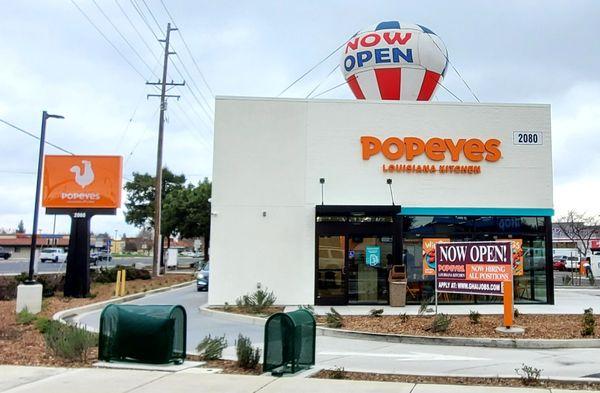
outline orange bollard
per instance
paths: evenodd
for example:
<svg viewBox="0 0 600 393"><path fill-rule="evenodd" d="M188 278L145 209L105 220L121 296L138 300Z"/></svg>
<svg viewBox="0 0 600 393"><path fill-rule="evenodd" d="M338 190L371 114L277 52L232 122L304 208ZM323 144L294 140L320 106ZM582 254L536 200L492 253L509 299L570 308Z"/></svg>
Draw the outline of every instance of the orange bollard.
<svg viewBox="0 0 600 393"><path fill-rule="evenodd" d="M509 328L513 325L514 312L513 297L514 297L513 290L513 281L503 281L503 297L504 315L503 317L504 327Z"/></svg>

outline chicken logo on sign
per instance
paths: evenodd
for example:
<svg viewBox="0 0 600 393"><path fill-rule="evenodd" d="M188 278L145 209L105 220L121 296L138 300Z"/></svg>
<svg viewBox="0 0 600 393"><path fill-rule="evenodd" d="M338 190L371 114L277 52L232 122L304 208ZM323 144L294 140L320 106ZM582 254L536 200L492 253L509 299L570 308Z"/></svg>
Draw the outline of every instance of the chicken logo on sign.
<svg viewBox="0 0 600 393"><path fill-rule="evenodd" d="M70 168L70 172L73 172L75 175L75 182L83 188L91 184L94 180L94 173L92 169L91 162L87 160L82 160L81 162L83 165L83 174L79 165L75 165Z"/></svg>

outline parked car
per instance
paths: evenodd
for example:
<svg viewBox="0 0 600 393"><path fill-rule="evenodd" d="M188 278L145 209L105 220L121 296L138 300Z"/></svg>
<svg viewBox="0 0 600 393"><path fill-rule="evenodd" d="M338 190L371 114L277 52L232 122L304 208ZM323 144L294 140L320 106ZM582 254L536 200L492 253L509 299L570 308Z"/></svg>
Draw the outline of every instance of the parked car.
<svg viewBox="0 0 600 393"><path fill-rule="evenodd" d="M202 266L197 272L197 278L196 276L197 286L197 291L201 291L205 290L208 291L209 283L209 264L208 262Z"/></svg>
<svg viewBox="0 0 600 393"><path fill-rule="evenodd" d="M568 270L576 270L580 268L580 264L582 258L578 256L566 256L565 259L565 269Z"/></svg>
<svg viewBox="0 0 600 393"><path fill-rule="evenodd" d="M566 256L554 256L553 259L553 269L556 270L562 271L566 270Z"/></svg>
<svg viewBox="0 0 600 393"><path fill-rule="evenodd" d="M47 262L60 262L62 263L66 261L67 256L67 252L60 248L45 248L47 249L42 249L40 255L40 259L42 263Z"/></svg>
<svg viewBox="0 0 600 393"><path fill-rule="evenodd" d="M98 251L94 251L90 253L90 263L96 265L99 263L97 262L109 261L109 263L112 259L111 253L105 250L100 250Z"/></svg>
<svg viewBox="0 0 600 393"><path fill-rule="evenodd" d="M12 254L6 249L2 247L0 247L0 258L4 258L2 259L6 260L11 257Z"/></svg>

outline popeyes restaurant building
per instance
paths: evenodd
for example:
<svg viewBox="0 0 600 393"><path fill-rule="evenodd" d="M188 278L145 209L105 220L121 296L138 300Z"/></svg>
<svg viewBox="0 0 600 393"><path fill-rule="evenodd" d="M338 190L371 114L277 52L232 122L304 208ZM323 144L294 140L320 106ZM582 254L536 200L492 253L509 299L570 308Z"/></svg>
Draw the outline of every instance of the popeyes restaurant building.
<svg viewBox="0 0 600 393"><path fill-rule="evenodd" d="M211 233L211 283L208 303L215 305L230 303L259 286L274 291L279 304L389 304L388 270L394 265L401 265L407 274L407 303L417 304L433 295L434 277L432 255L436 242L510 240L512 245L515 301L519 303L553 303L551 215L553 211L550 105L436 103L432 102L317 100L217 97L216 106ZM502 302L500 297L440 293L439 303L471 303Z"/></svg>

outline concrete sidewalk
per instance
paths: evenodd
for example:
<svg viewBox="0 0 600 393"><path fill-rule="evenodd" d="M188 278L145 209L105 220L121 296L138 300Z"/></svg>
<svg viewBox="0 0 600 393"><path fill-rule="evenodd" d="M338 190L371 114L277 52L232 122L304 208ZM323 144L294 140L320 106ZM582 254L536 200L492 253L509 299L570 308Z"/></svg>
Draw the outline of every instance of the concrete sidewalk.
<svg viewBox="0 0 600 393"><path fill-rule="evenodd" d="M551 314L555 315L572 314L583 314L584 309L592 307L595 310L600 310L600 289L566 288L555 288L555 305L539 304L516 304L515 307L523 314ZM333 306L341 315L368 315L371 309L384 309L384 315L396 315L404 313L408 315L417 315L420 307L419 305L408 305L404 307L396 307L372 305L354 305L350 306ZM482 314L502 314L503 310L502 302L495 304L488 304L438 305L438 312L455 315L468 315L471 310L475 310ZM324 315L330 311L331 306L315 306L315 313L318 315ZM299 306L287 306L285 310L287 312L297 309ZM432 310L434 305L429 305Z"/></svg>
<svg viewBox="0 0 600 393"><path fill-rule="evenodd" d="M78 369L16 366L0 366L0 392L12 392L76 393L80 392L91 393L109 392L114 393L158 393L167 392L171 393L186 392L266 393L284 392L289 393L301 393L305 392L318 393L342 392L347 393L383 393L387 392L408 393L458 392L463 393L498 393L503 392L512 393L557 392L566 393L571 391L550 389L490 387L481 386L443 385L339 380L329 380L294 377L275 378L270 376L250 376L219 374L207 374L196 368L173 373L154 371L142 371L86 368Z"/></svg>

